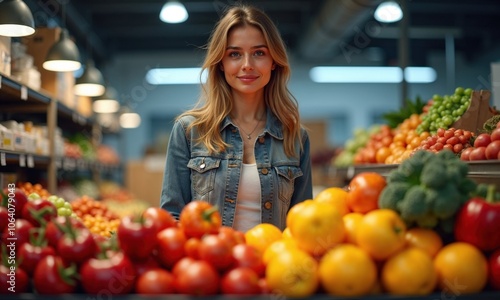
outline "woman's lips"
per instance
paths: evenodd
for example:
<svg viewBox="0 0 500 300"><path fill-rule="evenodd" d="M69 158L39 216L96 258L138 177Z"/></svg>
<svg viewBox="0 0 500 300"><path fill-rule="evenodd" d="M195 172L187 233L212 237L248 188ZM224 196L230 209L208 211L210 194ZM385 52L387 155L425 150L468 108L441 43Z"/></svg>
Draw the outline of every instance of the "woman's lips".
<svg viewBox="0 0 500 300"><path fill-rule="evenodd" d="M239 79L244 82L251 82L257 79L259 77L257 76L250 75L247 75L243 76L238 76L238 80Z"/></svg>

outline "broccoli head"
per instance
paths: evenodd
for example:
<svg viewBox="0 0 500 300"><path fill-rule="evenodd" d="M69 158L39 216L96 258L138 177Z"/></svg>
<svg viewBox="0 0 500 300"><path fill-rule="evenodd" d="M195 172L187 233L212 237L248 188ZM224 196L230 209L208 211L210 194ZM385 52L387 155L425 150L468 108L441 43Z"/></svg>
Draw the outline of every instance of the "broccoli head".
<svg viewBox="0 0 500 300"><path fill-rule="evenodd" d="M397 182L404 183L408 182L408 178L401 170L400 172L399 168L390 171L387 176L387 184L395 183Z"/></svg>
<svg viewBox="0 0 500 300"><path fill-rule="evenodd" d="M418 185L414 185L407 191L403 200L397 203L397 207L401 213L402 218L407 221L415 221L427 215L430 210L430 206L426 200L427 194L427 190L424 186Z"/></svg>
<svg viewBox="0 0 500 300"><path fill-rule="evenodd" d="M439 160L436 160L431 163L426 163L424 166L420 177L420 181L424 186L435 189L439 189L447 183L448 177L446 166L444 162Z"/></svg>
<svg viewBox="0 0 500 300"><path fill-rule="evenodd" d="M411 185L405 182L393 182L388 184L387 184L381 192L379 196L378 204L379 208L391 209L399 212L397 207L399 202L403 200L407 191L410 189Z"/></svg>
<svg viewBox="0 0 500 300"><path fill-rule="evenodd" d="M406 180L412 183L413 184L419 184L420 182L420 178L422 170L425 164L423 160L417 159L419 158L415 159L414 157L403 160L403 162L399 165L398 170L400 172L406 176Z"/></svg>
<svg viewBox="0 0 500 300"><path fill-rule="evenodd" d="M455 157L456 158L452 160L448 160L446 163L446 167L448 175L448 180L453 182L458 185L459 184L460 184L463 179L467 177L469 169L468 164Z"/></svg>
<svg viewBox="0 0 500 300"><path fill-rule="evenodd" d="M456 185L450 182L449 182L437 191L437 195L433 203L433 208L432 212L440 219L446 219L452 217L458 210L462 204L462 196L459 192Z"/></svg>

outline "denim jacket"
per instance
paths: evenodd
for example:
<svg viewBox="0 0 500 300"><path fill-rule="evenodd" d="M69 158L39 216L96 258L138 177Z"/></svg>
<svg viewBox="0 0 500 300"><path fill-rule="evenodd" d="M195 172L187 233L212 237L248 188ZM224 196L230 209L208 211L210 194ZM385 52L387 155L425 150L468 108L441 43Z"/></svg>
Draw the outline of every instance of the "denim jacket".
<svg viewBox="0 0 500 300"><path fill-rule="evenodd" d="M227 148L223 153L210 154L204 145L195 143L197 135L195 128L189 134L186 129L195 117L186 116L175 122L170 136L166 159L160 205L177 218L185 205L192 200L201 200L206 201L219 208L223 225L232 226L234 220L239 181L243 158L243 142L238 130L230 118L226 117L221 127L221 134L224 141L232 146ZM303 147L302 152L298 141L295 145L297 156L290 158L285 155L283 144L283 136L282 125L272 113L268 110L266 127L261 135L257 138L254 151L261 185L261 222L274 224L282 230L286 227L286 215L291 206L304 200L312 198L311 164L310 157L310 142L306 130L301 129Z"/></svg>

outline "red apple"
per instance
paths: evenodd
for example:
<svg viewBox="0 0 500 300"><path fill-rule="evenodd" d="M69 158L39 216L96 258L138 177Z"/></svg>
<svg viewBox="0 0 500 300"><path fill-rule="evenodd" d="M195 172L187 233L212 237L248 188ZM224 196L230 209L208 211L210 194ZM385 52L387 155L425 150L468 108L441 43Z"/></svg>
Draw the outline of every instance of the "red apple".
<svg viewBox="0 0 500 300"><path fill-rule="evenodd" d="M478 148L479 147L486 147L491 141L491 139L490 134L486 133L482 133L477 136L474 142L474 147Z"/></svg>
<svg viewBox="0 0 500 300"><path fill-rule="evenodd" d="M495 140L486 146L485 153L486 158L490 160L495 160L498 158L498 154L500 151L500 140Z"/></svg>
<svg viewBox="0 0 500 300"><path fill-rule="evenodd" d="M487 148L483 146L479 147L477 147L470 152L469 156L469 160L472 161L482 160L486 160L485 149Z"/></svg>
<svg viewBox="0 0 500 300"><path fill-rule="evenodd" d="M488 261L489 273L489 283L493 289L498 290L500 290L500 249L495 250L490 256Z"/></svg>

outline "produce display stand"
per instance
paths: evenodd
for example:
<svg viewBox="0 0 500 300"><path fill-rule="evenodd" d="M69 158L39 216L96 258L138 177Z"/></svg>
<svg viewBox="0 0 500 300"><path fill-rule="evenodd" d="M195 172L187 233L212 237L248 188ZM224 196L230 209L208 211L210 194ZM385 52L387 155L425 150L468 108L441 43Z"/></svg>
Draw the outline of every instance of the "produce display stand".
<svg viewBox="0 0 500 300"><path fill-rule="evenodd" d="M51 295L22 294L18 295L2 295L0 299L11 300L102 300L108 299L117 300L151 300L158 299L181 300L201 299L214 300L274 300L297 299L295 298L289 298L278 295L251 295L247 296L227 295L205 296L173 295L138 295L134 294L124 295L112 295L108 294L96 295L81 294ZM463 295L461 294L435 293L425 296L408 296L382 295L374 295L359 297L337 297L328 295L320 294L305 298L299 299L323 300L346 300L350 299L367 300L489 300L500 299L500 291L486 291L481 293Z"/></svg>
<svg viewBox="0 0 500 300"><path fill-rule="evenodd" d="M467 162L469 169L468 177L479 183L495 184L500 190L500 160L485 160L483 161L473 161ZM386 176L393 170L398 168L399 164L366 164L362 165L357 165L344 168L330 167L327 170L327 177L340 179L339 180L347 184L355 175L364 172L375 172L381 174L382 176Z"/></svg>

